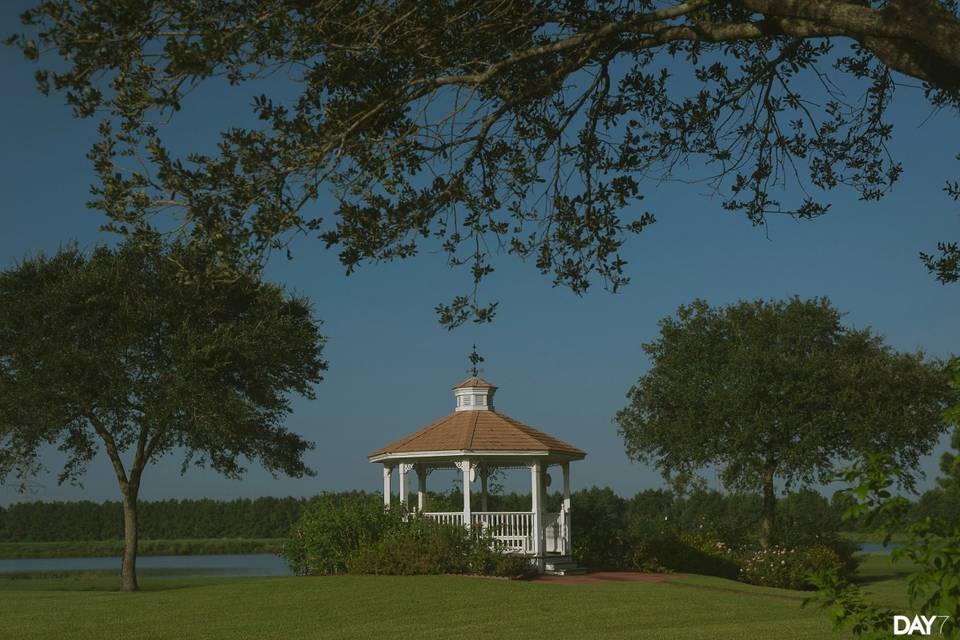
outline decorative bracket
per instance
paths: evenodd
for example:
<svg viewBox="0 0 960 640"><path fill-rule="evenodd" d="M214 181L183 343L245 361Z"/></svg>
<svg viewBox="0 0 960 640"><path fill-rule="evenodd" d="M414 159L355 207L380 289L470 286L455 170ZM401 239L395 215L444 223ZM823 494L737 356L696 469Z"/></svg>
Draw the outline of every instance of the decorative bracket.
<svg viewBox="0 0 960 640"><path fill-rule="evenodd" d="M429 476L436 468L420 463L422 464L413 464L414 469L420 478L425 478Z"/></svg>
<svg viewBox="0 0 960 640"><path fill-rule="evenodd" d="M398 464L398 472L401 474L406 474L413 469L415 465L412 463L402 463L402 462Z"/></svg>

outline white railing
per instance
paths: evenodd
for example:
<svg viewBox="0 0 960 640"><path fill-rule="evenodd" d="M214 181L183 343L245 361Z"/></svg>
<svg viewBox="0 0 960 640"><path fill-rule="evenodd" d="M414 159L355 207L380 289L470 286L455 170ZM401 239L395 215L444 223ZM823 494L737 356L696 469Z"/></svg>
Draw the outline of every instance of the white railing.
<svg viewBox="0 0 960 640"><path fill-rule="evenodd" d="M463 514L462 512L424 512L423 516L444 524L448 524L462 526L464 521Z"/></svg>
<svg viewBox="0 0 960 640"><path fill-rule="evenodd" d="M529 512L474 512L471 519L474 525L478 525L493 538L496 546L508 552L533 553L533 514Z"/></svg>
<svg viewBox="0 0 960 640"><path fill-rule="evenodd" d="M493 538L497 547L509 552L528 554L534 554L533 512L472 512L471 523L474 527L479 527ZM545 553L569 553L568 538L568 523L566 513L543 513L544 523ZM424 512L424 516L441 523L464 526L463 512Z"/></svg>

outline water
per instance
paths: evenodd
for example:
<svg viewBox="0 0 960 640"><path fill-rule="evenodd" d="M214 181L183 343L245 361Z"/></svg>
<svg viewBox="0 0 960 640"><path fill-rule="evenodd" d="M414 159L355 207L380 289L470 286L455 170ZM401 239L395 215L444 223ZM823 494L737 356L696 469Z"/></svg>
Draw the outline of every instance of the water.
<svg viewBox="0 0 960 640"><path fill-rule="evenodd" d="M205 576L287 576L292 575L285 561L271 554L252 554L250 555L187 555L165 556L140 556L137 560L137 569L148 573L152 572L173 573L180 575ZM0 559L0 574L45 572L54 573L77 571L120 571L120 557L97 557L89 558Z"/></svg>
<svg viewBox="0 0 960 640"><path fill-rule="evenodd" d="M886 546L880 543L861 543L859 546L859 550L865 553L890 554L893 549L901 547L903 545L899 543L890 543Z"/></svg>
<svg viewBox="0 0 960 640"><path fill-rule="evenodd" d="M178 575L197 576L287 576L292 575L285 561L271 554L253 554L249 555L186 555L164 556L139 556L137 562L137 568L145 573L174 573ZM120 571L120 560L117 556L86 558L0 559L0 574L45 572L56 573L79 571ZM862 543L859 550L865 553L889 554L893 548L902 546L895 542L885 547L879 543Z"/></svg>

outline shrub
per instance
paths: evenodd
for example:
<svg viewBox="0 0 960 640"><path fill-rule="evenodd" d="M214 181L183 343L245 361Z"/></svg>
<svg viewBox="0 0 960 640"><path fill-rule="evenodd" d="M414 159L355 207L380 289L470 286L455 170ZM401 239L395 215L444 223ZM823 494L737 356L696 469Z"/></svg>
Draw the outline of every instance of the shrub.
<svg viewBox="0 0 960 640"><path fill-rule="evenodd" d="M405 514L398 508L384 509L379 496L360 493L321 495L308 505L281 553L297 575L331 574L338 573L405 575L432 574L470 574L524 577L533 571L527 558L505 555L493 548L493 540L477 531L471 532L461 527L438 523L415 514Z"/></svg>
<svg viewBox="0 0 960 640"><path fill-rule="evenodd" d="M743 547L752 543L759 527L761 508L761 497L751 494L725 494L715 490L700 490L694 491L687 496L676 500L671 518L676 528L681 531L703 535L734 547Z"/></svg>
<svg viewBox="0 0 960 640"><path fill-rule="evenodd" d="M740 570L740 577L743 581L757 585L791 589L813 589L817 587L811 582L811 574L826 571L840 571L843 564L837 553L825 545L792 548L780 546L775 546L757 551L745 559Z"/></svg>
<svg viewBox="0 0 960 640"><path fill-rule="evenodd" d="M351 553L346 560L345 566L347 573L364 574L410 575L431 574L466 573L471 552L468 538L460 528L441 524L420 518L414 518L404 526L396 527L381 539L362 546Z"/></svg>
<svg viewBox="0 0 960 640"><path fill-rule="evenodd" d="M573 530L573 555L578 562L593 569L610 569L623 568L626 563L628 545L625 515L625 501L610 488L594 488L578 491L572 497L571 515Z"/></svg>
<svg viewBox="0 0 960 640"><path fill-rule="evenodd" d="M324 493L311 500L305 508L300 518L294 525L290 537L281 552L293 572L298 575L344 573L347 569L347 559L361 548L377 543L389 531L398 527L403 519L398 509L385 510L379 495L357 492L337 494Z"/></svg>
<svg viewBox="0 0 960 640"><path fill-rule="evenodd" d="M631 564L633 568L648 571L675 571L729 578L736 578L739 570L738 559L734 551L722 542L697 534L679 534L675 532L663 532L635 544L632 551Z"/></svg>
<svg viewBox="0 0 960 640"><path fill-rule="evenodd" d="M778 501L777 510L778 541L782 546L791 547L814 546L820 544L829 544L837 538L836 533L840 529L842 522L841 515L822 494L812 490L804 489L784 496Z"/></svg>
<svg viewBox="0 0 960 640"><path fill-rule="evenodd" d="M381 539L374 543L362 546L351 554L346 561L346 572L356 574L408 575L439 574L467 574L512 577L525 577L535 570L527 558L504 554L494 549L492 539L477 532L469 532L458 526L438 523L412 514L402 525L391 530Z"/></svg>

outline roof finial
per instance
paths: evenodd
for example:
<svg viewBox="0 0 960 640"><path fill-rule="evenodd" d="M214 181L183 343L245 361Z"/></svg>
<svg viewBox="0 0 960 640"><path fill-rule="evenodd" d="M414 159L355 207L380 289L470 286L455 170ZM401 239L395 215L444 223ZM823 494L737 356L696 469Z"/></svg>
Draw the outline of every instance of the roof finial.
<svg viewBox="0 0 960 640"><path fill-rule="evenodd" d="M469 356L469 360L471 364L471 368L467 370L473 377L477 377L479 373L483 371L483 369L478 368L478 364L484 362L484 358L478 354L476 349L476 345L474 343L473 349Z"/></svg>

